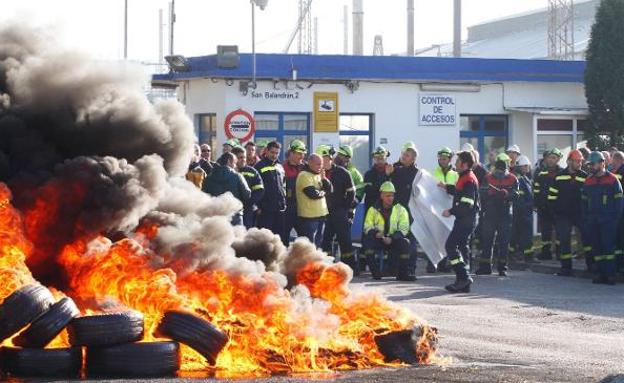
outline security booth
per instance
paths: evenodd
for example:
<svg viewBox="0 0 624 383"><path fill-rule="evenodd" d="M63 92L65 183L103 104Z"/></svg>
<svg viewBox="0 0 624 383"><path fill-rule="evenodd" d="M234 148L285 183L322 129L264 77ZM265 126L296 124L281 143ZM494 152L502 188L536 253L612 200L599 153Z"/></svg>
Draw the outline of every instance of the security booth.
<svg viewBox="0 0 624 383"><path fill-rule="evenodd" d="M583 85L584 61L566 61L423 57L257 54L257 82L252 84L252 59L250 54L240 54L234 65L220 66L218 55L185 58L183 67L175 67L169 74L153 75L153 86L176 86L178 99L185 104L188 115L194 121L198 142L212 144L215 154L220 153L220 145L229 138L237 138L242 141L263 139L276 140L286 147L294 139L303 140L311 149L320 144L350 144L354 150L354 163L363 173L370 165L370 153L375 146L384 145L391 151L391 161L397 160L402 145L407 141L414 141L419 150L418 165L428 170L435 167L437 159L436 153L442 146L458 150L465 143L470 143L480 152L482 162L512 144L517 144L534 162L546 147L557 146L564 150L582 145L587 109Z"/></svg>

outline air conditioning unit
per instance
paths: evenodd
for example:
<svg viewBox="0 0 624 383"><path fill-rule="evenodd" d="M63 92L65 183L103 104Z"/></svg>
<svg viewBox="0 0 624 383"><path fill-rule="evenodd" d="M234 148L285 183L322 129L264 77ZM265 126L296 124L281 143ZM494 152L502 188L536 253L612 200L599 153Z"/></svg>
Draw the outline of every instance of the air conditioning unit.
<svg viewBox="0 0 624 383"><path fill-rule="evenodd" d="M219 45L217 48L217 64L218 68L225 69L234 69L239 67L240 63L240 57L238 51L238 46L234 45Z"/></svg>

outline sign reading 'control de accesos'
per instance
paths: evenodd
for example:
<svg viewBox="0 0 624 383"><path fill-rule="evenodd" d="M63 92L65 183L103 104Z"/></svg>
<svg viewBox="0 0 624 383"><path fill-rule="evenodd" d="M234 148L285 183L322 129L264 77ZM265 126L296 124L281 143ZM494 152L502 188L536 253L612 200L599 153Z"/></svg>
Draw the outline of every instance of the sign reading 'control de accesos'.
<svg viewBox="0 0 624 383"><path fill-rule="evenodd" d="M224 127L226 135L228 139L237 139L241 142L245 142L252 138L255 132L255 128L256 122L252 115L246 111L241 109L239 109L229 113L226 117Z"/></svg>
<svg viewBox="0 0 624 383"><path fill-rule="evenodd" d="M454 96L435 94L419 94L419 125L430 126L455 126L457 121L456 112L456 100Z"/></svg>

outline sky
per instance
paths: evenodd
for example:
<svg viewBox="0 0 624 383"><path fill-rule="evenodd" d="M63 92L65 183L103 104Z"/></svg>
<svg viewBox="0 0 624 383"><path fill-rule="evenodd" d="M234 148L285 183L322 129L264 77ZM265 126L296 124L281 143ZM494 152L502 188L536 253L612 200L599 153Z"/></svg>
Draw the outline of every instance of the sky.
<svg viewBox="0 0 624 383"><path fill-rule="evenodd" d="M100 60L123 59L124 0L0 0L0 24L13 20L49 29L62 44L85 51ZM241 52L251 52L251 6L249 0L176 0L176 16L174 46L175 53L190 56L215 54L217 45L238 45ZM406 49L406 0L364 0L364 54L372 54L375 35L382 34L385 54L405 53ZM128 58L136 61L156 63L159 56L159 9L163 10L164 24L168 23L168 0L128 0ZM282 52L297 23L298 0L270 0L264 12L256 8L256 52ZM415 47L420 48L452 41L453 0L415 0ZM352 0L312 0L312 15L318 18L319 54L343 54L343 6L348 5L351 13ZM462 20L464 40L467 36L466 27L513 14L546 7L548 0L463 0ZM168 53L168 27L164 26L165 55ZM297 53L296 38L289 52ZM352 36L348 37L350 49Z"/></svg>

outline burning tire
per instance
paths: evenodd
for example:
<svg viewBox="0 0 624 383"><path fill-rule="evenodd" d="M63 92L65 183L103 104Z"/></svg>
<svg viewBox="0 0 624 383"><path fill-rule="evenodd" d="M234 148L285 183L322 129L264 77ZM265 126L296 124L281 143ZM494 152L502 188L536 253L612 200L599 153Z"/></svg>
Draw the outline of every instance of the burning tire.
<svg viewBox="0 0 624 383"><path fill-rule="evenodd" d="M82 365L82 352L81 347L53 349L42 349L3 347L0 351L2 357L3 371L8 374L23 377L48 376L63 377L74 377L78 376Z"/></svg>
<svg viewBox="0 0 624 383"><path fill-rule="evenodd" d="M43 348L57 336L74 318L79 316L80 312L72 299L66 297L56 303L44 314L35 321L14 340L14 344L22 347L39 348Z"/></svg>
<svg viewBox="0 0 624 383"><path fill-rule="evenodd" d="M68 327L69 339L70 343L74 346L106 346L134 342L142 339L144 331L144 323L142 314L134 311L106 314L82 317L74 319Z"/></svg>
<svg viewBox="0 0 624 383"><path fill-rule="evenodd" d="M35 320L49 309L54 303L54 298L48 289L40 285L27 285L16 291L6 298L0 306L0 342L12 336L21 329Z"/></svg>
<svg viewBox="0 0 624 383"><path fill-rule="evenodd" d="M179 311L168 311L164 315L156 330L156 336L169 338L189 346L204 356L211 365L215 364L217 355L224 348L228 341L228 336L209 322L192 314Z"/></svg>
<svg viewBox="0 0 624 383"><path fill-rule="evenodd" d="M151 342L147 343L133 343L107 347L87 347L86 365L88 376L139 377L170 376L175 374L180 367L180 355L179 344L175 342Z"/></svg>

